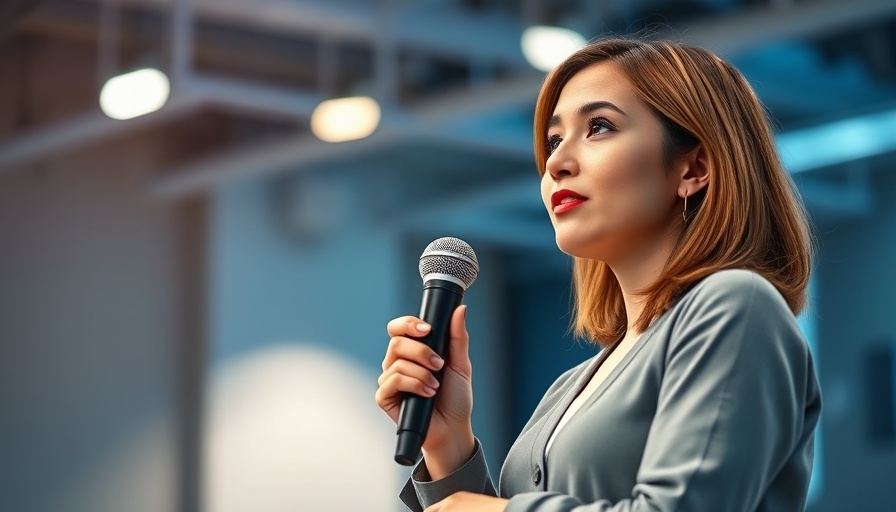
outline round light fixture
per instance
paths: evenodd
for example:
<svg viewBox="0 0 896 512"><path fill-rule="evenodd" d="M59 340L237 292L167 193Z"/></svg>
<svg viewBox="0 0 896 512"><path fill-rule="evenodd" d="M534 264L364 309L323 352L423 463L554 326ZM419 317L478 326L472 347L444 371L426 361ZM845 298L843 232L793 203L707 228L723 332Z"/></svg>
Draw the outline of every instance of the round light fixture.
<svg viewBox="0 0 896 512"><path fill-rule="evenodd" d="M151 68L144 68L110 78L104 85L100 94L100 106L103 112L111 118L121 120L130 119L156 111L164 106L169 96L170 90L170 84L166 75L157 69Z"/></svg>
<svg viewBox="0 0 896 512"><path fill-rule="evenodd" d="M314 111L311 118L311 130L320 139L327 142L341 142L365 138L373 133L378 126L381 116L380 105L373 98L360 96L361 97L346 97L323 101Z"/></svg>
<svg viewBox="0 0 896 512"><path fill-rule="evenodd" d="M585 38L574 30L551 26L532 26L525 29L521 37L521 48L526 59L533 67L541 71L548 72L570 55L581 48L586 44Z"/></svg>

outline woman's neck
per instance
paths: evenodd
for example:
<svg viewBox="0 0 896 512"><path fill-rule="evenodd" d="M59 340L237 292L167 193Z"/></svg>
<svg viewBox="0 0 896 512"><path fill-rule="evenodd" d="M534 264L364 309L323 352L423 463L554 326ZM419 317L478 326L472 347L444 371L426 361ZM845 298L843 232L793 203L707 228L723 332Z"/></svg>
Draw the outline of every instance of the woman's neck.
<svg viewBox="0 0 896 512"><path fill-rule="evenodd" d="M646 297L643 292L658 281L671 254L674 242L677 238L677 233L670 233L669 236L662 237L655 243L644 247L640 250L629 254L626 257L608 264L614 273L620 286L625 306L627 322L626 338L631 335L636 336L640 334L635 325L643 310Z"/></svg>

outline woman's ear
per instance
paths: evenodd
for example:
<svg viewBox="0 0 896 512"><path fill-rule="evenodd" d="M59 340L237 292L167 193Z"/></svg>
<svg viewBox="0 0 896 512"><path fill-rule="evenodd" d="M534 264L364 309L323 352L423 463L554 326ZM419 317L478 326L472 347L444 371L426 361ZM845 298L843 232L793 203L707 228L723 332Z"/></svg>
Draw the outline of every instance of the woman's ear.
<svg viewBox="0 0 896 512"><path fill-rule="evenodd" d="M682 156L678 167L680 180L679 187L679 196L683 197L687 195L693 196L698 192L704 189L709 182L711 173L712 163L706 150L703 144L698 144L698 146Z"/></svg>

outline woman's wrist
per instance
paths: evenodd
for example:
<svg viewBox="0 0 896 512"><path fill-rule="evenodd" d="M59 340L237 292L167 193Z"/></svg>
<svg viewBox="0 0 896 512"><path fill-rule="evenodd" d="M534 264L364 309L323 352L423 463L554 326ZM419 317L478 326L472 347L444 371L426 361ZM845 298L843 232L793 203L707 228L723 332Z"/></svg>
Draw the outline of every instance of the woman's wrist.
<svg viewBox="0 0 896 512"><path fill-rule="evenodd" d="M441 447L427 450L423 450L426 467L432 481L440 480L454 472L470 460L475 451L476 443L472 430L468 430L461 436L453 442L447 443Z"/></svg>

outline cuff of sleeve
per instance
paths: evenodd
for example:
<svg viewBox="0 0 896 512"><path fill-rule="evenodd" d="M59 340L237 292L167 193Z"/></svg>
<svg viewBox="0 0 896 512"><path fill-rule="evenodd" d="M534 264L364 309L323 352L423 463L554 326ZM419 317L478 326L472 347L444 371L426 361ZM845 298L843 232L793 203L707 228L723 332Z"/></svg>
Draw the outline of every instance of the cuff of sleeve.
<svg viewBox="0 0 896 512"><path fill-rule="evenodd" d="M474 451L470 459L453 473L437 481L432 481L425 464L425 460L421 460L417 465L400 493L400 498L411 511L419 512L457 492L466 491L483 494L494 494L487 466L480 443L477 438Z"/></svg>
<svg viewBox="0 0 896 512"><path fill-rule="evenodd" d="M538 492L531 492L519 493L510 498L503 512L530 512L538 510L565 511L571 511L582 505L581 502L572 497L552 492L536 491ZM598 512L609 510L609 503L605 500L601 500L591 505L588 510Z"/></svg>

